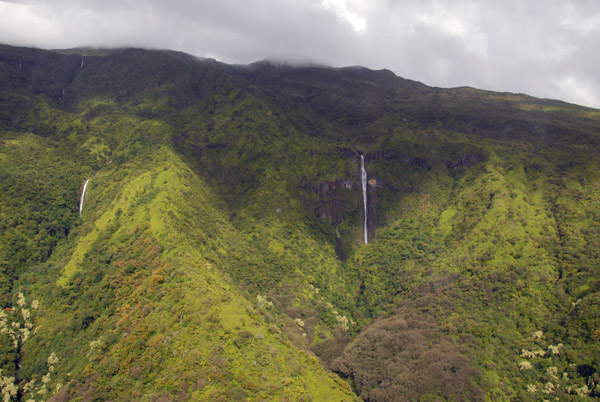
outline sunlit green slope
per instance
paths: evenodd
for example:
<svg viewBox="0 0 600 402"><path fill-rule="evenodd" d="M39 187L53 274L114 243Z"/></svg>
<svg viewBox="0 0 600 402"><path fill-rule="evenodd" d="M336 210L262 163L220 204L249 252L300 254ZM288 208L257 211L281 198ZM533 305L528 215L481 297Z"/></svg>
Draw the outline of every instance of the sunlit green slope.
<svg viewBox="0 0 600 402"><path fill-rule="evenodd" d="M279 66L264 61L248 66L230 66L174 52L138 50L52 52L4 46L0 47L0 295L4 313L0 317L0 351L3 392L14 400L258 400L481 401L593 400L599 397L599 283L600 111L554 101L462 88L443 90L400 78L388 71ZM363 155L368 177L368 245L362 244L363 210L358 155ZM89 179L82 216L78 211L83 183Z"/></svg>
<svg viewBox="0 0 600 402"><path fill-rule="evenodd" d="M277 326L271 301L240 291L226 274L228 261L222 256L238 251L244 242L223 216L206 184L167 147L144 151L119 167L101 170L91 176L81 223L59 247L47 263L27 270L27 276L19 281L27 296L36 298L40 307L32 313L34 335L22 341L17 352L21 356L17 373L24 380L37 380L33 387L36 393L46 388L50 394L59 389L62 396L108 399L191 398L199 400L270 399L296 400L303 397L330 400L352 399L349 387L321 368L316 359L291 344ZM44 361L52 352L59 358L46 383L38 373L46 370ZM34 391L26 396L36 397Z"/></svg>

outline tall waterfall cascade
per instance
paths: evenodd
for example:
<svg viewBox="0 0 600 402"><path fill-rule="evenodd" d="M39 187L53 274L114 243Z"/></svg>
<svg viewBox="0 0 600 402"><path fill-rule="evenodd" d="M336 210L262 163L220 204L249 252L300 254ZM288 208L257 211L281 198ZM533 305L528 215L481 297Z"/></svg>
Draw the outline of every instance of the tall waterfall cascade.
<svg viewBox="0 0 600 402"><path fill-rule="evenodd" d="M80 197L79 210L79 214L81 217L83 208L85 194L89 180L90 179L87 179L84 184L82 192Z"/></svg>
<svg viewBox="0 0 600 402"><path fill-rule="evenodd" d="M361 164L361 179L363 199L364 213L364 223L363 227L364 235L364 244L368 244L367 219L368 219L367 214L367 173L365 167L364 160L364 156L360 154Z"/></svg>

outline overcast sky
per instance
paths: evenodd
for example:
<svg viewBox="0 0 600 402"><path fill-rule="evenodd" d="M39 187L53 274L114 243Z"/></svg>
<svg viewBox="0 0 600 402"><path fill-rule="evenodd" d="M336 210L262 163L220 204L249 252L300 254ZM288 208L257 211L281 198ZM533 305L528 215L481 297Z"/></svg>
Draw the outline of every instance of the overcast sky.
<svg viewBox="0 0 600 402"><path fill-rule="evenodd" d="M600 108L600 0L144 0L0 0L0 42L42 48L65 48L83 46L131 46L172 49L229 63L249 63L266 58L299 62L312 62L334 66L362 65L374 69L388 68L403 77L440 87L469 86L485 89L523 93Z"/></svg>

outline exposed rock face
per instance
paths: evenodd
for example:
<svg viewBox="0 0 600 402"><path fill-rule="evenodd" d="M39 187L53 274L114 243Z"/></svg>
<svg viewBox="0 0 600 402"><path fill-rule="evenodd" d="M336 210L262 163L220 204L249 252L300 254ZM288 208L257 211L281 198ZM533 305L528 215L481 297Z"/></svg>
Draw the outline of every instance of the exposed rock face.
<svg viewBox="0 0 600 402"><path fill-rule="evenodd" d="M455 160L450 160L446 161L446 165L449 170L457 170L463 167L469 167L475 165L480 162L486 160L485 156L478 154L467 154L462 156Z"/></svg>
<svg viewBox="0 0 600 402"><path fill-rule="evenodd" d="M360 209L362 200L361 193L360 172L357 172L355 179L340 178L333 181L322 181L305 189L316 194L316 201L312 196L310 202L315 215L321 220L330 224L335 228L343 222L345 214L351 210ZM380 150L363 154L366 162L371 162L377 160L397 160L409 167L426 170L431 170L431 165L427 159L420 157L412 157L393 150ZM378 189L387 185L377 177L368 176L367 219L367 231L369 240L374 238L376 229L377 195ZM354 159L359 167L359 151L351 148L338 148L337 152L339 156L345 159ZM337 255L343 259L341 251Z"/></svg>
<svg viewBox="0 0 600 402"><path fill-rule="evenodd" d="M367 191L368 195L367 202L367 235L370 242L375 236L376 232L377 210L378 201L377 192L377 187L381 186L381 182L378 182L376 178L371 178L368 180Z"/></svg>
<svg viewBox="0 0 600 402"><path fill-rule="evenodd" d="M386 160L399 160L403 157L397 152L392 150L382 150L378 151L372 152L365 154L365 160L367 161L371 161L379 159Z"/></svg>
<svg viewBox="0 0 600 402"><path fill-rule="evenodd" d="M397 160L409 166L429 170L431 169L431 165L429 163L425 158L417 157L410 157L410 156L401 154L396 151L390 150L382 150L365 154L365 161L384 160Z"/></svg>
<svg viewBox="0 0 600 402"><path fill-rule="evenodd" d="M314 189L317 194L318 199L315 208L315 214L322 220L330 222L333 226L337 226L343 221L346 204L343 192L346 191L354 191L357 187L357 183L346 179L338 179L332 182L325 181L317 184Z"/></svg>
<svg viewBox="0 0 600 402"><path fill-rule="evenodd" d="M354 150L350 148L339 148L337 151L341 158L351 158L358 157L358 153Z"/></svg>
<svg viewBox="0 0 600 402"><path fill-rule="evenodd" d="M345 159L357 160L357 174L353 180L346 178L339 178L333 181L323 181L313 185L306 186L305 189L317 196L310 196L308 201L316 217L336 228L344 221L345 214L352 211L362 209L362 203L360 175L360 161L359 156L363 154L366 162L372 162L378 160L397 160L408 167L426 170L431 170L431 165L427 159L420 157L412 157L393 150L382 150L364 153L356 149L346 148L340 148L335 151L339 156ZM367 197L367 231L369 239L374 239L376 230L378 194L379 188L386 188L386 183L377 177L368 176ZM338 255L340 259L344 258L340 241L340 237L336 238ZM370 172L367 164L366 171ZM472 160L468 158L467 163Z"/></svg>
<svg viewBox="0 0 600 402"><path fill-rule="evenodd" d="M332 225L336 230L336 252L341 261L345 258L341 239L337 230L337 226L343 222L345 213L350 210L359 208L360 190L360 183L350 180L341 178L334 181L324 181L317 184L313 187L313 193L316 193L317 199L312 201L312 207L315 214L319 219Z"/></svg>

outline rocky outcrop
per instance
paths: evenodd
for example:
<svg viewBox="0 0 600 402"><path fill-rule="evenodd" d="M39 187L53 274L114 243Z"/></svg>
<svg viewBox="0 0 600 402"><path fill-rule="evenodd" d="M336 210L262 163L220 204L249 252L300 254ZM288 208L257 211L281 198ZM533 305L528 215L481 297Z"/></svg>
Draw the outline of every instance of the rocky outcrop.
<svg viewBox="0 0 600 402"><path fill-rule="evenodd" d="M407 165L407 166L414 167L426 170L430 170L431 166L428 160L424 158L418 157L413 157L406 155L400 154L399 152L392 150L379 150L381 151L370 152L365 154L365 161L384 160L397 160Z"/></svg>
<svg viewBox="0 0 600 402"><path fill-rule="evenodd" d="M350 148L339 148L337 151L340 157L345 158L351 158L358 157L359 154L354 150Z"/></svg>
<svg viewBox="0 0 600 402"><path fill-rule="evenodd" d="M396 151L390 150L380 150L378 151L370 152L365 154L365 161L369 162L375 160L402 160L402 155Z"/></svg>
<svg viewBox="0 0 600 402"><path fill-rule="evenodd" d="M315 216L322 221L328 223L335 229L343 222L348 212L360 210L360 219L362 223L362 199L361 195L362 189L360 179L360 155L364 155L367 173L369 172L368 163L378 160L397 160L408 167L425 170L431 170L431 165L427 159L420 157L412 157L393 150L382 150L363 153L361 149L345 148L337 148L336 152L341 158L355 160L357 165L357 172L354 180L341 178L331 181L322 181L316 184L306 183L302 186L307 193L313 193L307 196L306 201L308 206L313 210ZM388 184L373 175L368 175L367 188L368 193L367 200L367 227L368 239L374 239L376 230L378 193L380 188L390 188ZM340 260L344 258L340 238L336 238L336 249Z"/></svg>
<svg viewBox="0 0 600 402"><path fill-rule="evenodd" d="M311 187L313 195L310 199L309 204L317 218L331 225L335 230L337 234L335 238L336 252L340 260L344 260L345 256L344 250L348 247L342 246L344 242L336 228L343 222L348 211L356 210L361 208L360 199L361 186L357 176L357 181L340 178L333 181L322 181Z"/></svg>
<svg viewBox="0 0 600 402"><path fill-rule="evenodd" d="M320 182L313 188L317 195L316 205L314 207L315 215L321 219L330 223L334 226L339 225L343 220L346 207L345 195L343 193L344 190L354 191L358 184L352 181L345 179L338 179L332 182L326 181Z"/></svg>
<svg viewBox="0 0 600 402"><path fill-rule="evenodd" d="M410 166L420 168L426 170L431 170L431 167L429 163L425 158L418 157L412 158L408 158L407 156L407 164Z"/></svg>
<svg viewBox="0 0 600 402"><path fill-rule="evenodd" d="M486 160L485 156L478 154L467 154L459 157L459 158L452 160L447 160L446 165L449 170L457 170L464 167L469 167L477 164L485 160Z"/></svg>

